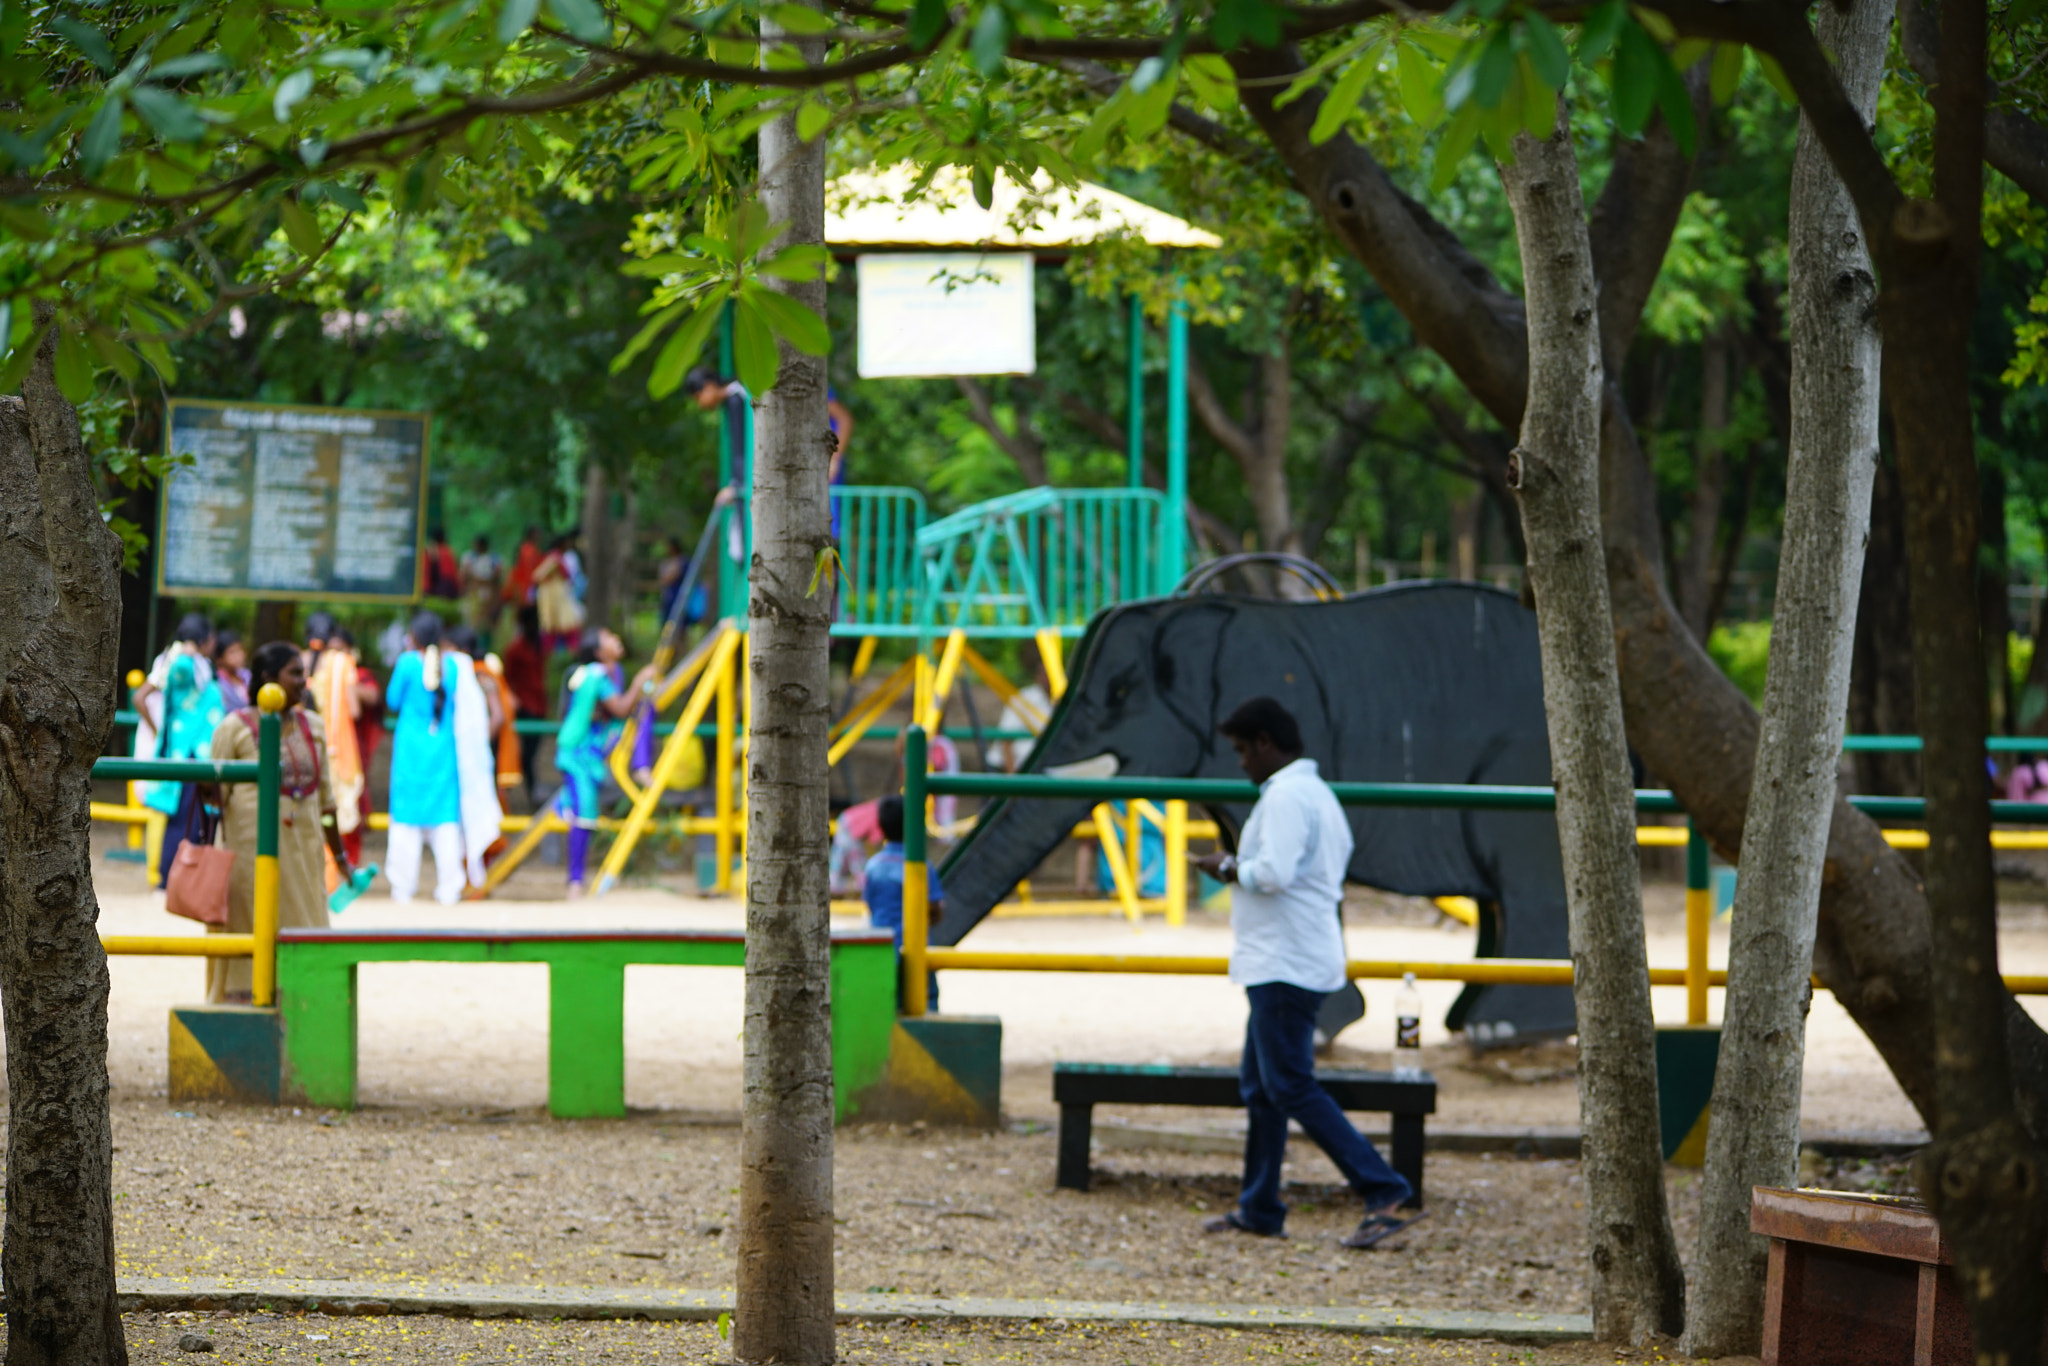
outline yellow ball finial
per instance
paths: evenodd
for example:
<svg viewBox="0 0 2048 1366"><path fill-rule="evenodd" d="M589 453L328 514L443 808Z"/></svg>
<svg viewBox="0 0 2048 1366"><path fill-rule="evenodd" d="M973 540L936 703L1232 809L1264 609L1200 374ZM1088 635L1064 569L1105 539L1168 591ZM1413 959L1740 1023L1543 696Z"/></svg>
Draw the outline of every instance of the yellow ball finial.
<svg viewBox="0 0 2048 1366"><path fill-rule="evenodd" d="M265 713L279 713L286 707L287 699L284 691L276 682L264 685L258 692L257 701L259 708Z"/></svg>
<svg viewBox="0 0 2048 1366"><path fill-rule="evenodd" d="M140 670L130 670L126 676L126 684L131 689L138 688L146 682L146 675Z"/></svg>

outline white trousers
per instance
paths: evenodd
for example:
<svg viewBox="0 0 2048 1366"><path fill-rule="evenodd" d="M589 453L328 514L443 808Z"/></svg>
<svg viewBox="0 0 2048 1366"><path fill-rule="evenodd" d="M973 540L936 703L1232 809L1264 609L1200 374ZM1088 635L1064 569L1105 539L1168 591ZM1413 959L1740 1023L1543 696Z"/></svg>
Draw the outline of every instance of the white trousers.
<svg viewBox="0 0 2048 1366"><path fill-rule="evenodd" d="M412 901L418 889L423 841L430 843L436 868L435 900L442 905L454 905L460 902L466 884L464 851L460 824L452 822L426 827L394 823L388 829L386 877L395 903L406 904Z"/></svg>

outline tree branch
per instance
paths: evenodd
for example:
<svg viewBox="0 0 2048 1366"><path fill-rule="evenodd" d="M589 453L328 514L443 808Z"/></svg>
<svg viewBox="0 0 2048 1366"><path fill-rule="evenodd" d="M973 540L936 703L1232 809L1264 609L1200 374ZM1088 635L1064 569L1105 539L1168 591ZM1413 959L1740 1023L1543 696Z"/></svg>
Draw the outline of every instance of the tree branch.
<svg viewBox="0 0 2048 1366"><path fill-rule="evenodd" d="M1987 109L1985 130L1987 163L2013 181L2035 202L2048 207L2048 129L2016 109ZM1933 86L1938 80L1940 44L1939 20L1921 0L1902 0L1900 7L1901 45L1912 69L1924 84Z"/></svg>
<svg viewBox="0 0 2048 1366"><path fill-rule="evenodd" d="M1004 428L997 417L987 388L972 378L957 376L954 383L968 402L972 418L1016 464L1028 485L1038 487L1049 483L1042 442L1032 430L1027 417L1020 409L1017 413L1017 431L1013 433Z"/></svg>

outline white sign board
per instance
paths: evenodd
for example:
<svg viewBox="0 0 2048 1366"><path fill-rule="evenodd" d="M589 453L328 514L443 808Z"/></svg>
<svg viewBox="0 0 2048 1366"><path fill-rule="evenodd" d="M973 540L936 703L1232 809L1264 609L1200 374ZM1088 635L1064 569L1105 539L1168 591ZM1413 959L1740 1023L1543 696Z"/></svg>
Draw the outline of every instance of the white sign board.
<svg viewBox="0 0 2048 1366"><path fill-rule="evenodd" d="M1035 370L1035 321L1032 256L1028 253L969 253L864 254L858 257L858 372L862 378L1029 374Z"/></svg>

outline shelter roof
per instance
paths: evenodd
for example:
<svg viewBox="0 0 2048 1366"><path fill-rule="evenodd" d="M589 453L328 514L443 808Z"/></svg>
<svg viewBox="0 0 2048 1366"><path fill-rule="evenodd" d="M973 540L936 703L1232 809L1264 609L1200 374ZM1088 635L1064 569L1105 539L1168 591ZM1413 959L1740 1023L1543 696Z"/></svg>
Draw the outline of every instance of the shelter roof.
<svg viewBox="0 0 2048 1366"><path fill-rule="evenodd" d="M1131 234L1154 246L1213 249L1223 245L1217 235L1103 187L1084 182L1071 189L1060 186L1041 168L1027 186L998 174L989 210L974 201L969 173L963 167L943 167L919 196L909 198L919 171L908 163L847 173L827 185L826 243L833 247L984 248L1057 251L1080 247L1104 238Z"/></svg>

